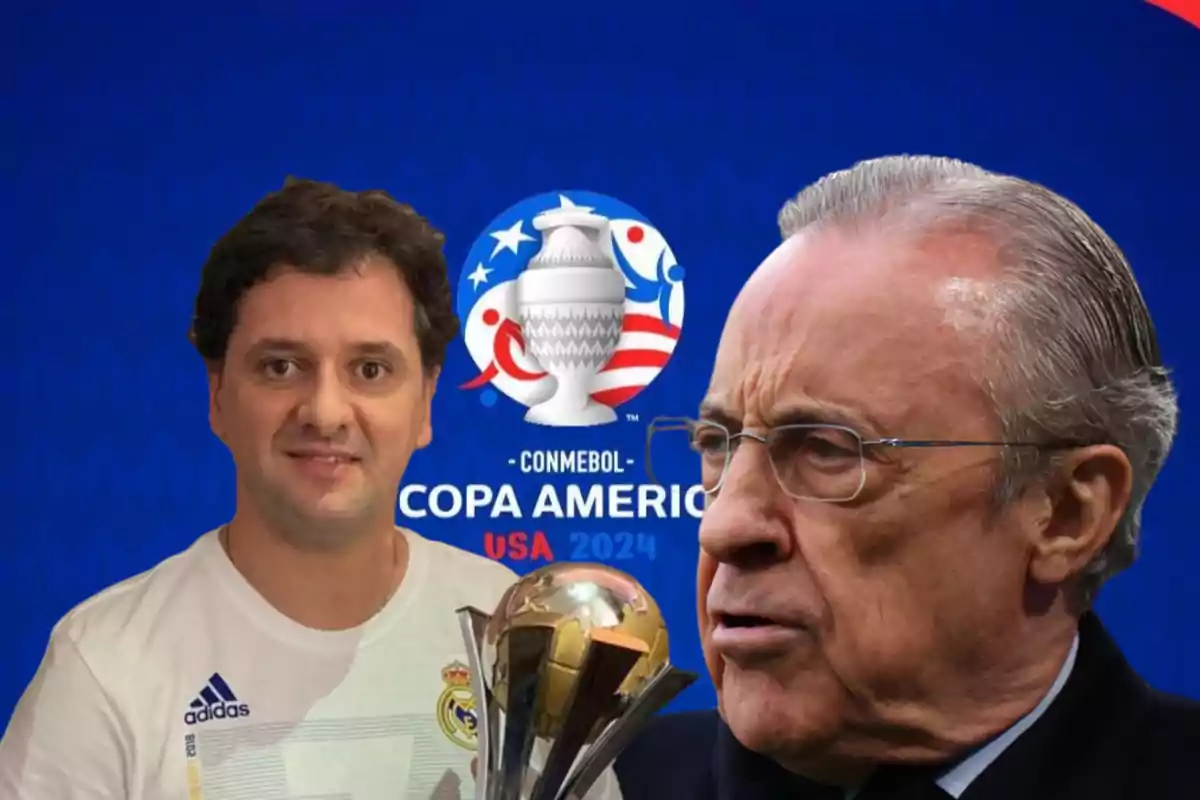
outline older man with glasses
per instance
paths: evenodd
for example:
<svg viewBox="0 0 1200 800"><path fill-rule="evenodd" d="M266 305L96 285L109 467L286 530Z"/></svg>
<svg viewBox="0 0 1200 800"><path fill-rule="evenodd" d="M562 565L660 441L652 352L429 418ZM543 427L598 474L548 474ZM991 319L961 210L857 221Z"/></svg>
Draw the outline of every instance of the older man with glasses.
<svg viewBox="0 0 1200 800"><path fill-rule="evenodd" d="M626 800L958 798L962 800L1139 800L1200 795L1200 705L1153 691L1132 671L1090 607L1103 583L1133 561L1139 539L1141 509L1176 434L1177 403L1141 293L1119 248L1078 207L1041 186L946 158L898 157L867 161L821 179L783 207L780 219L784 240L746 283L726 321L708 392L696 419L656 419L648 440L648 468L662 482L702 482L708 501L700 529L699 618L706 659L718 692L719 711L661 717L617 765Z"/></svg>

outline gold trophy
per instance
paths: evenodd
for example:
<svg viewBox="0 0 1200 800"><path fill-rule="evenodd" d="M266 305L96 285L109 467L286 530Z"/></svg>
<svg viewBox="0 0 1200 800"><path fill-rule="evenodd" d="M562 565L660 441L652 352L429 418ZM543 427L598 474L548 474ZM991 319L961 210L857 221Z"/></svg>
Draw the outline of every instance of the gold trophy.
<svg viewBox="0 0 1200 800"><path fill-rule="evenodd" d="M457 610L467 651L476 716L477 752L475 800L581 800L655 713L698 678L670 665L667 630L656 602L633 577L605 565L559 562L531 572L508 589L491 616L470 606ZM540 770L530 764L536 748L546 754Z"/></svg>

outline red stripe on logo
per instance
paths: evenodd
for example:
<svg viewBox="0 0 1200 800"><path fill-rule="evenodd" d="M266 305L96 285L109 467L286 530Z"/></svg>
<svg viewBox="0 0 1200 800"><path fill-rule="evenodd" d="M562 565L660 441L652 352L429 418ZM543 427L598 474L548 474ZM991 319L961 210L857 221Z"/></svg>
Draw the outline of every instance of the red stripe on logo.
<svg viewBox="0 0 1200 800"><path fill-rule="evenodd" d="M631 386L627 387L621 387L603 390L592 393L591 397L598 402L606 406L614 407L628 401L641 392L644 387L640 386Z"/></svg>
<svg viewBox="0 0 1200 800"><path fill-rule="evenodd" d="M674 339L678 339L680 332L679 328L652 316L640 314L632 314L624 316L622 331L654 333L666 336Z"/></svg>
<svg viewBox="0 0 1200 800"><path fill-rule="evenodd" d="M665 367L670 357L669 353L660 351L639 349L617 351L600 372L606 372L626 368L653 367Z"/></svg>

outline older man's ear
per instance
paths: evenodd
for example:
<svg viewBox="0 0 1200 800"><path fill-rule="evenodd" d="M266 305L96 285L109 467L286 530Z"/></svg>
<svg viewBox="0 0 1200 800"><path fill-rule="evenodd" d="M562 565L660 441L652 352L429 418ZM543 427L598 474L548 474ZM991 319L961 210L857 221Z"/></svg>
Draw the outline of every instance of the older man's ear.
<svg viewBox="0 0 1200 800"><path fill-rule="evenodd" d="M1132 493L1133 469L1128 457L1120 448L1110 445L1098 445L1079 449L1067 456L1062 470L1047 492L1046 515L1035 528L1029 575L1040 584L1049 586L1062 584L1081 574L1099 555L1109 543L1122 516L1128 507Z"/></svg>

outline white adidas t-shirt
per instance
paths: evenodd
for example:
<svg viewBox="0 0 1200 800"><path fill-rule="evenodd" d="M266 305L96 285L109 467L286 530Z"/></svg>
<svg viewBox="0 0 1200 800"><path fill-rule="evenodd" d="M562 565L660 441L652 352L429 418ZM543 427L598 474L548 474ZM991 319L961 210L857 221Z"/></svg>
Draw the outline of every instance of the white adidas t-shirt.
<svg viewBox="0 0 1200 800"><path fill-rule="evenodd" d="M490 612L517 575L499 563L405 531L410 546L408 569L398 591L376 617L354 630L330 632L305 628L271 607L234 568L213 531L149 571L104 590L67 614L54 629L44 661L18 705L0 747L0 797L4 800L324 800L472 800L475 790L469 764L476 750L465 709L455 699L470 694L463 681L466 659L455 610L468 604ZM587 800L620 800L615 777L610 769L592 789Z"/></svg>

